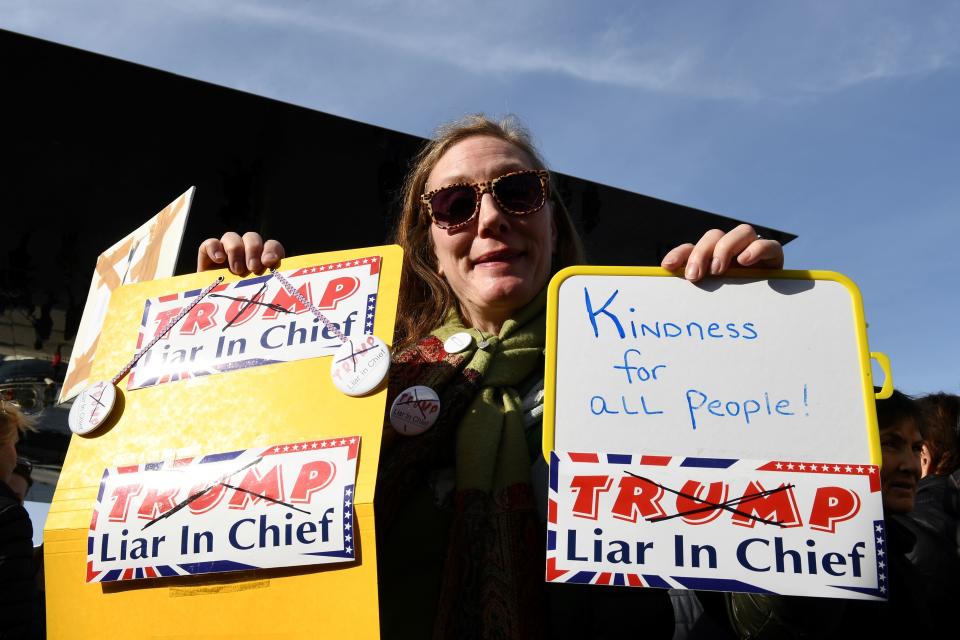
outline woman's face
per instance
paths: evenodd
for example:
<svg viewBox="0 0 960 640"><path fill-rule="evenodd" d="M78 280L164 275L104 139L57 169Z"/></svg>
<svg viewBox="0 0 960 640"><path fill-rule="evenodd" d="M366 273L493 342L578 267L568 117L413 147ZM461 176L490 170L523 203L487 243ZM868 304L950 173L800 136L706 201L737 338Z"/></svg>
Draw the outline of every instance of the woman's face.
<svg viewBox="0 0 960 640"><path fill-rule="evenodd" d="M470 222L456 229L441 229L433 224L431 231L440 275L446 279L460 303L465 319L470 325L483 330L495 331L516 311L531 301L547 282L557 235L551 203L547 202L539 211L519 217L501 210L490 193L483 193L479 213ZM446 151L428 176L425 192L454 183L488 181L515 170L535 168L531 158L522 150L510 143L494 137L476 136L461 141Z"/></svg>
<svg viewBox="0 0 960 640"><path fill-rule="evenodd" d="M920 453L922 446L922 439L915 421L910 418L906 418L880 431L880 437L882 457L881 476L881 488L884 510L889 513L907 513L913 510L917 486L920 475Z"/></svg>

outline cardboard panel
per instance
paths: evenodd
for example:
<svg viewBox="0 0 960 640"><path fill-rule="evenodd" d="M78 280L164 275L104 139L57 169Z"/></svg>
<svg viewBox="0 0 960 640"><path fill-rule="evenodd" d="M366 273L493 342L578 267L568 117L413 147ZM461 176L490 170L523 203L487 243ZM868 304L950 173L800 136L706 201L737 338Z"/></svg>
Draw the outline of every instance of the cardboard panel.
<svg viewBox="0 0 960 640"><path fill-rule="evenodd" d="M74 341L70 360L61 391L60 403L72 398L95 380L89 377L112 291L122 285L170 277L174 271L195 188L191 187L184 193L148 221L113 245L99 256L78 330Z"/></svg>

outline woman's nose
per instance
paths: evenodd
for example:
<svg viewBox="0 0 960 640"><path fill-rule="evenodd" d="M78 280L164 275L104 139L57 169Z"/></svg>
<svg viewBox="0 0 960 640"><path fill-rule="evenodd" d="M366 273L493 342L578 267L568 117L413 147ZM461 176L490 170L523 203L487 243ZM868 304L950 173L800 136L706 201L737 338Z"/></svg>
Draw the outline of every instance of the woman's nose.
<svg viewBox="0 0 960 640"><path fill-rule="evenodd" d="M487 192L481 196L480 206L480 210L478 214L478 235L482 236L486 236L505 232L509 227L509 221L506 213L502 211L491 193Z"/></svg>
<svg viewBox="0 0 960 640"><path fill-rule="evenodd" d="M902 471L919 474L920 468L920 463L919 456L909 449L905 449L899 457L897 468Z"/></svg>

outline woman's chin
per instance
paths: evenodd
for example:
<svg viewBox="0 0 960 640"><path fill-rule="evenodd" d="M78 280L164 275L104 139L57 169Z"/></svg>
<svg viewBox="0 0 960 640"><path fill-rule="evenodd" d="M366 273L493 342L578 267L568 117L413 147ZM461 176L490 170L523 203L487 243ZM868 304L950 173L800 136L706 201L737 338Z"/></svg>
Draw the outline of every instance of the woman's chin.
<svg viewBox="0 0 960 640"><path fill-rule="evenodd" d="M520 309L533 299L539 289L532 286L528 281L517 278L499 278L492 284L486 287L482 295L482 306L502 312L507 311L512 312Z"/></svg>
<svg viewBox="0 0 960 640"><path fill-rule="evenodd" d="M884 506L889 512L902 514L907 513L913 510L915 502L915 492L909 490L898 488L887 491L889 492L884 498Z"/></svg>
<svg viewBox="0 0 960 640"><path fill-rule="evenodd" d="M459 290L454 286L454 291L470 321L476 326L498 326L534 299L546 283L547 277L537 277L528 273L519 274L515 273L497 274L492 271L473 270L468 281L469 286Z"/></svg>

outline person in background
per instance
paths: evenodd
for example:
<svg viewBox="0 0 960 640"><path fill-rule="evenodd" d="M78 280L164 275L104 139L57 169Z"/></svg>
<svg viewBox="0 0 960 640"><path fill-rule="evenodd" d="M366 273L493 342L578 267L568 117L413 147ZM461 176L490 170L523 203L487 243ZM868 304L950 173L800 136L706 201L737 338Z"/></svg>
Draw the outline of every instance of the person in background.
<svg viewBox="0 0 960 640"><path fill-rule="evenodd" d="M918 486L914 510L910 514L911 529L917 538L917 543L908 557L924 579L928 603L940 625L950 625L955 618L953 607L960 601L960 446L960 396L937 392L918 399L922 414L921 428L923 443L920 459L921 479Z"/></svg>
<svg viewBox="0 0 960 640"><path fill-rule="evenodd" d="M402 210L393 240L405 249L387 403L409 386L426 385L438 392L441 409L436 423L421 435L404 438L386 424L376 492L380 618L383 637L485 638L600 637L638 636L671 637L674 628L672 610L667 592L544 583L545 529L536 510L536 483L546 472L539 449L544 368L546 285L556 270L583 262L580 240L545 164L524 129L514 119L496 122L478 114L446 126L417 154L403 189ZM695 244L683 244L667 254L661 265L693 280L725 273L730 266L782 268L784 251L778 242L760 238L749 224L728 231L710 230ZM253 233L205 240L198 251L198 271L226 266L238 276L276 266L285 255L281 244ZM469 334L470 345L456 353L445 352L445 340L456 334Z"/></svg>
<svg viewBox="0 0 960 640"><path fill-rule="evenodd" d="M946 393L936 393L918 398L923 417L921 428L924 443L921 453L921 477L913 516L941 532L956 544L958 520L960 516L958 489L960 485L960 396Z"/></svg>
<svg viewBox="0 0 960 640"><path fill-rule="evenodd" d="M7 483L23 504L33 484L32 472L33 466L31 462L24 458L18 458L16 466ZM41 594L40 600L41 606L45 606L44 559L43 546L42 544L34 548L34 559L36 570L36 579L37 587Z"/></svg>
<svg viewBox="0 0 960 640"><path fill-rule="evenodd" d="M922 448L920 407L912 398L895 390L890 398L875 401L882 457L880 476L886 538L889 599L885 602L734 593L727 596L728 613L735 635L741 638L827 638L884 637L896 632L933 633L937 626L925 597L924 579L907 559L917 540L906 516L913 510L920 474L920 453Z"/></svg>
<svg viewBox="0 0 960 640"><path fill-rule="evenodd" d="M7 483L8 485L20 499L21 503L25 500L25 498L33 484L32 473L32 464L27 460L22 458L18 458L14 469Z"/></svg>
<svg viewBox="0 0 960 640"><path fill-rule="evenodd" d="M35 578L36 571L33 554L33 530L28 514L22 505L22 499L7 485L17 465L16 444L22 434L33 429L32 424L16 404L6 401L0 401L0 638L42 638L42 621Z"/></svg>

